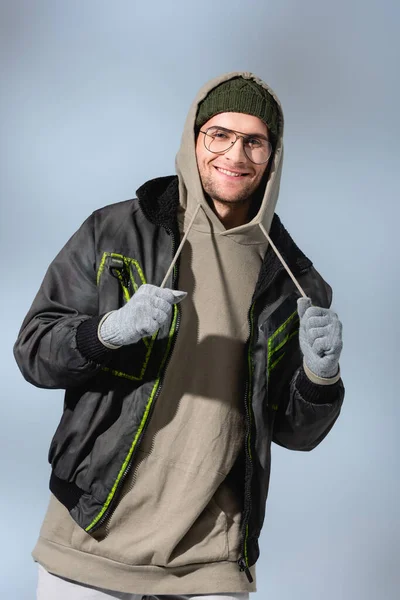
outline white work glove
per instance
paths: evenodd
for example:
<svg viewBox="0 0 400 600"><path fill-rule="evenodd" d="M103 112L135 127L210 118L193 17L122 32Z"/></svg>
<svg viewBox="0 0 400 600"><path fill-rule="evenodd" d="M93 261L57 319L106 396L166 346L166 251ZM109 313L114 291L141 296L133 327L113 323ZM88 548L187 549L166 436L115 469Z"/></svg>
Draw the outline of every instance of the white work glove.
<svg viewBox="0 0 400 600"><path fill-rule="evenodd" d="M152 336L171 316L173 305L178 303L186 297L186 292L159 287L149 284L143 284L126 304L119 309L108 314L100 325L99 330L99 339L105 346L113 348L133 344L145 337Z"/></svg>

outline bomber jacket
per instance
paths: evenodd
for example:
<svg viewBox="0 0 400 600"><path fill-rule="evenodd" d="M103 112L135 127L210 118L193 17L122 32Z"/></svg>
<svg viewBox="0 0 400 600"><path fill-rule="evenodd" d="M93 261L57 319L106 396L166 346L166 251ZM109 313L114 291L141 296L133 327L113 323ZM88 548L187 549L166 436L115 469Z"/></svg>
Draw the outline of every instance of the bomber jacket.
<svg viewBox="0 0 400 600"><path fill-rule="evenodd" d="M142 283L160 285L181 239L176 216L179 204L178 177L155 178L138 189L137 198L107 206L94 212L71 238L50 265L37 295L23 323L14 347L15 358L25 379L38 387L65 389L64 411L48 452L51 468L50 489L84 531L91 533L106 520L118 502L118 497L152 415L180 326L180 308L176 304L171 318L154 336L115 350L107 348L99 341L98 327L103 315L127 302ZM270 473L270 450L272 441L288 449L308 451L316 447L329 432L339 415L344 396L342 379L331 385L319 385L310 381L304 371L298 337L297 290L272 248L268 246L248 312L250 333L244 357L247 375L244 403L246 422L244 481L244 507L241 526L242 538L239 566L251 580L249 569L259 558L258 541L264 520ZM269 234L292 271L315 305L330 307L331 289L296 245L275 213ZM166 286L175 288L179 277L179 258Z"/></svg>

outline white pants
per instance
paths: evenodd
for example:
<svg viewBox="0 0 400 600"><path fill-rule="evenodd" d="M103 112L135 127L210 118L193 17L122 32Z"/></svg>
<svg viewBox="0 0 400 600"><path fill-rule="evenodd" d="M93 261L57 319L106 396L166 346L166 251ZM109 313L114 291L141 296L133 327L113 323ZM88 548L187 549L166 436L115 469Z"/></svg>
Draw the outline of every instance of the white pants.
<svg viewBox="0 0 400 600"><path fill-rule="evenodd" d="M37 600L105 600L109 599L128 600L234 600L249 600L249 593L243 593L219 594L203 595L159 595L155 596L130 593L116 592L108 590L84 585L50 574L40 565L38 565L38 577Z"/></svg>

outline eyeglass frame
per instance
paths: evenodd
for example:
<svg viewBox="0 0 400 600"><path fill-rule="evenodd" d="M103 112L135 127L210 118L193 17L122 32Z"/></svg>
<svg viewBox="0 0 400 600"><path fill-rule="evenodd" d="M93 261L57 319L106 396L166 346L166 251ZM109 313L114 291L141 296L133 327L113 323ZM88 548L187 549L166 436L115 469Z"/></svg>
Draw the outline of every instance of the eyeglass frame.
<svg viewBox="0 0 400 600"><path fill-rule="evenodd" d="M220 126L212 125L206 131L200 130L198 131L204 134L204 145L207 150L208 151L214 154L224 154L231 150L240 137L245 141L245 138L260 137L256 134L246 134ZM206 132L214 128L219 129L226 132L230 132L235 134L236 138L234 142L225 150L221 151L213 151L209 149L206 145L206 136L212 137ZM248 156L245 148L243 145L243 150L247 158L254 164L260 165L265 164L269 161L273 150L272 145L270 141L266 139L265 141L269 144L270 148L270 153L268 156L267 160L260 163L257 163Z"/></svg>

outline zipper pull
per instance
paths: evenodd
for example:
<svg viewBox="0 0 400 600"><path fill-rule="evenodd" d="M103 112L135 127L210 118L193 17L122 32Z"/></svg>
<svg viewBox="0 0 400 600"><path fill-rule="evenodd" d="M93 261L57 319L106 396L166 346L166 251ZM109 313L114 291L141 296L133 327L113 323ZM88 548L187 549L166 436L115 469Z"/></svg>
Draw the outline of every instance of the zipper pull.
<svg viewBox="0 0 400 600"><path fill-rule="evenodd" d="M241 557L238 561L239 568L242 573L244 571L249 582L250 583L254 582L250 572L250 571L244 559L242 558Z"/></svg>
<svg viewBox="0 0 400 600"><path fill-rule="evenodd" d="M118 279L118 276L115 271L119 272L122 279L123 285L127 288L129 293L131 292L131 282L128 268L122 259L114 257L109 257L109 269L112 276Z"/></svg>
<svg viewBox="0 0 400 600"><path fill-rule="evenodd" d="M122 269L124 266L124 262L122 259L115 257L109 256L108 259L109 268L111 271L115 268L118 269Z"/></svg>

